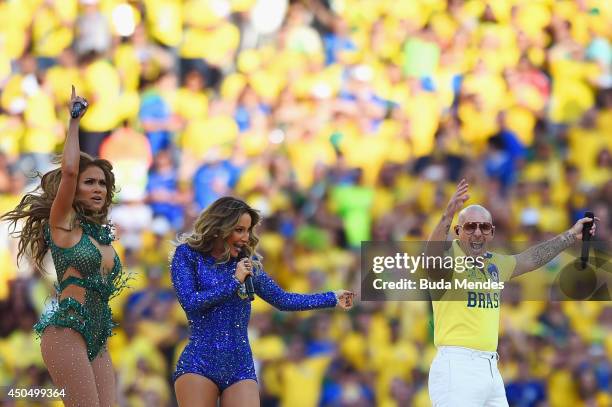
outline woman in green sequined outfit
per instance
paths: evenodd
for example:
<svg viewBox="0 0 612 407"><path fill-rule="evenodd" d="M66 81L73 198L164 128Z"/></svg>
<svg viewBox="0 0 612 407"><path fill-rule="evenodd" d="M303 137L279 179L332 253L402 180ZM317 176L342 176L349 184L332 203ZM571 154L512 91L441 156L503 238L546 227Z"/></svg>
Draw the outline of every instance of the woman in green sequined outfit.
<svg viewBox="0 0 612 407"><path fill-rule="evenodd" d="M50 249L57 276L57 300L34 327L41 337L41 350L44 361L57 388L64 391L63 402L68 406L110 406L116 404L116 391L114 370L106 346L108 337L112 335L113 321L108 301L125 286L125 279L121 275L121 262L110 244L113 239L110 227L106 226L108 212L116 186L110 162L93 158L80 152L78 137L79 123L87 108L87 102L76 94L73 86L70 104L70 112L78 101L86 107L77 117L71 118L60 167L43 175L40 187L32 193L26 194L14 210L2 216L2 220L12 221L13 229L19 221L20 230L14 234L19 238L18 260L24 253L32 256L38 269L42 270L43 257Z"/></svg>

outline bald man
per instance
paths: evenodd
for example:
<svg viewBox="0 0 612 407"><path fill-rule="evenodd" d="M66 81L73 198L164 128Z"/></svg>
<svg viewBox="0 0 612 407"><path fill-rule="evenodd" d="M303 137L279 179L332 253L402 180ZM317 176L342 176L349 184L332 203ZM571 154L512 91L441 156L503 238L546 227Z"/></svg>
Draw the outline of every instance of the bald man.
<svg viewBox="0 0 612 407"><path fill-rule="evenodd" d="M500 297L500 290L466 290L459 293L455 290L453 300L448 300L449 291L443 297L432 300L434 319L434 343L438 351L431 365L429 376L429 394L434 407L485 406L489 407L508 406L503 381L497 367L498 356L496 352L498 340ZM479 205L463 206L468 198L468 185L465 180L461 180L440 221L429 238L428 255L434 254L433 242L448 242L448 247L444 254L482 260L479 267L465 270L459 275L456 270L448 270L449 277L466 279L472 282L503 282L543 266L582 237L583 224L593 220L589 218L582 218L569 230L547 241L528 249L518 255L504 255L490 252L486 249L494 237L495 229L491 215L487 209ZM457 239L451 241L448 237L453 218L459 209L458 224L454 228ZM594 222L590 234L595 232Z"/></svg>

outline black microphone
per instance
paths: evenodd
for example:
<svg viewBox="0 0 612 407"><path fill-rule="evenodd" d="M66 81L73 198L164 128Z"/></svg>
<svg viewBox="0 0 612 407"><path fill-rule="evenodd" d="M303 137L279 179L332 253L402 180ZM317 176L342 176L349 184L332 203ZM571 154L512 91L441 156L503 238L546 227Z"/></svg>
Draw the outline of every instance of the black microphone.
<svg viewBox="0 0 612 407"><path fill-rule="evenodd" d="M590 230L593 225L593 221L583 224L582 234L582 238L583 244L582 242L581 258L580 256L582 269L585 269L588 262L591 236ZM590 211L586 211L584 216L589 218L594 219L594 213Z"/></svg>
<svg viewBox="0 0 612 407"><path fill-rule="evenodd" d="M71 113L72 118L78 118L82 111L85 109L86 105L83 103L79 101L77 101L73 104L72 108Z"/></svg>
<svg viewBox="0 0 612 407"><path fill-rule="evenodd" d="M253 283L251 275L247 275L244 282L247 294L250 301L253 301L255 297L255 292ZM248 252L243 248L239 251L238 257L238 261L241 261L243 259L248 257Z"/></svg>

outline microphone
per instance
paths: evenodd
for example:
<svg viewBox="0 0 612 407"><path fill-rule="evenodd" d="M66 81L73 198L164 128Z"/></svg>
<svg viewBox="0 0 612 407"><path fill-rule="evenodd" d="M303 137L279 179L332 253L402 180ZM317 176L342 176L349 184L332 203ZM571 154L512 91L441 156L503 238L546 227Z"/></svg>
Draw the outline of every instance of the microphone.
<svg viewBox="0 0 612 407"><path fill-rule="evenodd" d="M593 224L592 220L591 222L583 223L582 235L582 239L583 243L582 244L581 255L580 260L581 258L581 265L582 269L585 269L588 262L591 236L590 230ZM594 213L590 211L586 211L584 216L589 218L594 219Z"/></svg>
<svg viewBox="0 0 612 407"><path fill-rule="evenodd" d="M245 279L244 283L245 283L246 292L250 301L254 301L255 292L251 274L250 276L249 274ZM236 260L240 261L243 259L249 257L247 252L243 247L238 254L238 259Z"/></svg>
<svg viewBox="0 0 612 407"><path fill-rule="evenodd" d="M85 109L86 105L83 103L79 101L78 101L74 103L72 108L71 113L72 118L78 118L82 111Z"/></svg>

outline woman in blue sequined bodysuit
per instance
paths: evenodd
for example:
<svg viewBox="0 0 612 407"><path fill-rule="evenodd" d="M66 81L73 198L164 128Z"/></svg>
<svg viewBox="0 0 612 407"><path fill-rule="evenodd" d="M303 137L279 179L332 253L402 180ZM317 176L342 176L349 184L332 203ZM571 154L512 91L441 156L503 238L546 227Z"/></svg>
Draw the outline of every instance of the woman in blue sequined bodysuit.
<svg viewBox="0 0 612 407"><path fill-rule="evenodd" d="M179 302L187 314L191 333L189 342L179 358L173 379L179 406L216 406L220 396L222 406L259 406L259 394L253 360L247 334L251 305L245 291L244 282L247 276L251 276L256 294L279 310L296 311L339 306L345 309L352 307L353 294L345 290L315 294L297 294L284 292L263 270L259 258L255 253L258 239L253 230L260 220L259 213L240 200L230 197L224 197L216 201L201 214L195 224L194 233L183 239L174 254L171 265L172 280ZM238 261L238 256L243 253L249 254L243 259Z"/></svg>
<svg viewBox="0 0 612 407"><path fill-rule="evenodd" d="M112 334L113 323L109 300L125 286L125 279L121 274L121 262L110 244L113 239L111 228L106 226L107 216L115 188L111 162L93 158L80 152L78 137L79 121L87 109L87 102L76 94L73 86L70 107L71 113L78 102L85 107L76 117L71 118L60 167L45 174L37 191L26 194L16 208L3 216L3 220L11 221L14 228L19 221L20 229L16 234L19 239L18 260L25 253L31 254L38 269L43 270L43 258L50 249L57 276L57 300L34 327L40 336L42 357L56 387L61 393L66 406L110 406L116 404L116 391L114 370L106 346L108 337Z"/></svg>

